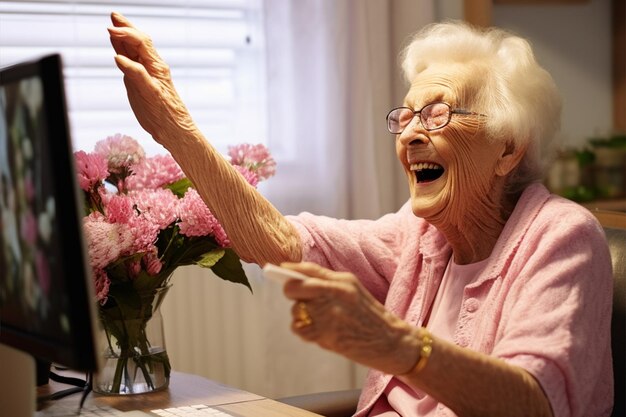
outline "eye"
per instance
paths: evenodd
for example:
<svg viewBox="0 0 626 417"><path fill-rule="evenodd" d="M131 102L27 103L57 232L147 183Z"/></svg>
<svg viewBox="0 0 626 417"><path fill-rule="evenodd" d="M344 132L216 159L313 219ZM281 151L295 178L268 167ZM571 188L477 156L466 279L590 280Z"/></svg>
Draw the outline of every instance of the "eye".
<svg viewBox="0 0 626 417"><path fill-rule="evenodd" d="M433 103L423 108L421 112L421 118L422 122L427 129L435 129L446 125L449 119L450 114L450 110L448 106L444 103Z"/></svg>
<svg viewBox="0 0 626 417"><path fill-rule="evenodd" d="M400 110L398 116L398 121L402 127L403 126L404 126L411 122L412 119L414 115L413 111L407 108L405 108Z"/></svg>

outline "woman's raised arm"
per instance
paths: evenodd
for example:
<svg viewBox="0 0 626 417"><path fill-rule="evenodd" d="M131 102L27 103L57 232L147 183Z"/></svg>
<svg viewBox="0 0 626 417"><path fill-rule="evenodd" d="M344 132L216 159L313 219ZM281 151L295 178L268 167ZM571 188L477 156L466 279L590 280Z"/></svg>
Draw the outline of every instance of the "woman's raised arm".
<svg viewBox="0 0 626 417"><path fill-rule="evenodd" d="M301 257L300 239L294 227L253 187L232 166L204 137L195 124L173 85L168 65L160 58L149 36L135 28L130 21L120 14L112 12L113 27L109 28L111 43L116 53L115 62L124 75L124 81L131 107L139 123L154 139L168 150L191 181L209 208L226 230L233 248L244 261L256 263L262 265L268 262L298 261Z"/></svg>

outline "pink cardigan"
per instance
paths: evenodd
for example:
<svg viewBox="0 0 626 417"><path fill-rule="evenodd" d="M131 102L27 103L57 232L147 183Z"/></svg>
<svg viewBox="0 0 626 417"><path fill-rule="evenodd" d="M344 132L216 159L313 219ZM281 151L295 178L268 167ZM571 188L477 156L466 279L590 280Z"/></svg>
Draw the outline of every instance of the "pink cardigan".
<svg viewBox="0 0 626 417"><path fill-rule="evenodd" d="M533 184L525 190L500 236L485 268L477 280L466 287L454 337L455 344L497 357L524 368L536 377L547 394L556 417L610 416L613 400L613 385L610 334L612 303L612 277L610 256L602 228L590 212L575 203L551 194L541 184ZM289 217L302 237L304 258L335 270L353 272L387 309L417 327L433 299L452 251L442 234L424 220L414 216L408 202L396 213L386 215L377 220L339 220L305 213ZM365 381L356 416L365 416L393 376L371 369ZM438 416L455 416L443 404L438 410Z"/></svg>

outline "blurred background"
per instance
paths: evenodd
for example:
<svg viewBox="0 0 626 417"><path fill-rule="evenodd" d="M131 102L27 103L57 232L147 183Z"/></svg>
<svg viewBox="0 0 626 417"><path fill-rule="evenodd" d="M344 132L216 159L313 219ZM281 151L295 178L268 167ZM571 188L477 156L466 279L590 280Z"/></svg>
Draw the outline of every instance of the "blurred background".
<svg viewBox="0 0 626 417"><path fill-rule="evenodd" d="M128 105L120 74L114 64L106 30L110 11L120 11L151 35L160 53L171 66L175 83L199 126L211 142L225 152L228 145L245 142L267 144L278 163L277 175L259 189L286 215L305 211L343 218L374 218L397 209L409 198L405 178L396 162L393 137L386 132L385 117L389 109L401 104L406 88L399 69L399 53L413 33L430 22L462 18L478 25L503 27L531 40L539 62L552 74L564 98L559 157L544 180L551 190L588 206L626 211L626 62L625 2L621 0L136 0L129 4L124 0L60 1L0 1L0 66L48 52L61 52L64 58L73 138L76 150L91 151L95 142L119 132L136 137L151 155L165 152L137 124ZM263 280L256 265L245 265L254 291L215 278L209 271L188 267L178 269L163 309L168 351L175 370L194 373L269 397L360 387L365 369L297 339L289 332L290 311L278 285Z"/></svg>

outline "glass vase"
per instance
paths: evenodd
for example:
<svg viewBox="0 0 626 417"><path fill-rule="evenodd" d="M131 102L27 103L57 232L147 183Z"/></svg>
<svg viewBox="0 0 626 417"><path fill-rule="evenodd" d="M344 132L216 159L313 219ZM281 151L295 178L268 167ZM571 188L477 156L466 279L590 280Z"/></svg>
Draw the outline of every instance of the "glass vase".
<svg viewBox="0 0 626 417"><path fill-rule="evenodd" d="M102 369L93 376L93 389L96 393L111 395L123 395L147 393L168 387L171 368L166 350L162 315L160 311L161 304L170 286L146 291L131 293L124 297L117 298L113 302L99 308L100 318L102 326L99 344L103 356Z"/></svg>

